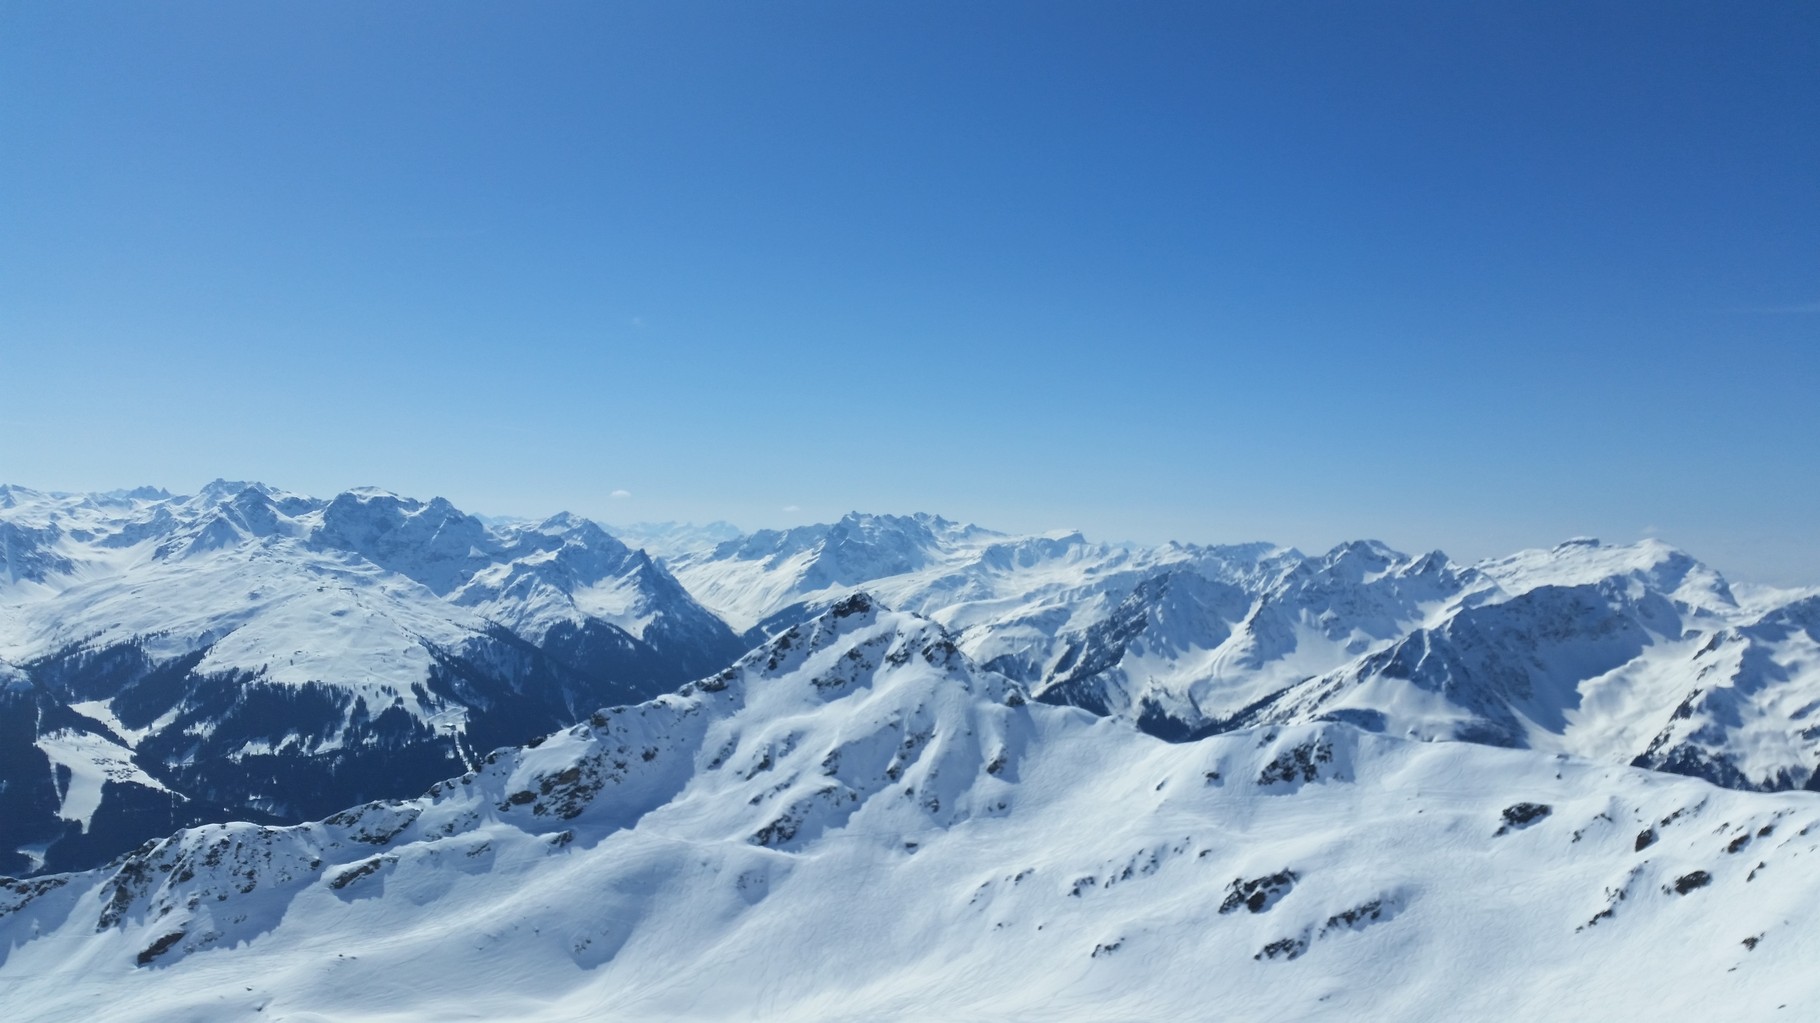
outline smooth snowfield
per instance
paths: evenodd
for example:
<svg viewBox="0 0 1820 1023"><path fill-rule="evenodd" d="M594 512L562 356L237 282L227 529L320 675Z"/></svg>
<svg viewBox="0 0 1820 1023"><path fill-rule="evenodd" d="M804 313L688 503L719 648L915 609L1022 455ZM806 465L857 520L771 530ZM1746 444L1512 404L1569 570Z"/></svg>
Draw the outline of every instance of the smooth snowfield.
<svg viewBox="0 0 1820 1023"><path fill-rule="evenodd" d="M297 828L210 825L152 845L112 869L9 883L0 896L0 987L11 1017L37 1020L1130 1019L1636 1020L1808 1018L1820 1003L1819 936L1806 918L1820 896L1820 797L1720 790L1703 782L1532 751L1408 741L1332 723L1244 730L1173 746L1080 710L1030 703L1019 685L970 663L937 625L859 597L781 635L725 672L653 702L604 713L403 804L376 804Z"/></svg>

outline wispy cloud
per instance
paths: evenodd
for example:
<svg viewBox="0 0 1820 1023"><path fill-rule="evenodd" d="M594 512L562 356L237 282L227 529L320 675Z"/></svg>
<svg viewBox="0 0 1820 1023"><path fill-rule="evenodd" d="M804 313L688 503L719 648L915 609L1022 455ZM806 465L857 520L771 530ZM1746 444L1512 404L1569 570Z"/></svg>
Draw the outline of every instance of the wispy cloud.
<svg viewBox="0 0 1820 1023"><path fill-rule="evenodd" d="M792 504L781 507L783 512L790 513L800 512L802 510L800 506L793 504Z"/></svg>
<svg viewBox="0 0 1820 1023"><path fill-rule="evenodd" d="M632 496L630 491L623 489L615 489L609 495L610 498L616 500L622 500L630 498Z"/></svg>

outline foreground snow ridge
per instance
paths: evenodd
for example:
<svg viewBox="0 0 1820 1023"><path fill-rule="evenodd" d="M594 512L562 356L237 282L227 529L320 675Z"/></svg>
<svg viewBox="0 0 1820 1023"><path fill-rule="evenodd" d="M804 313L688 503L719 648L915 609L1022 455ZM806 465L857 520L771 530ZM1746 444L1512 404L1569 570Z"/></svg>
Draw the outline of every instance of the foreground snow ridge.
<svg viewBox="0 0 1820 1023"><path fill-rule="evenodd" d="M1133 1019L1749 1019L1809 1016L1820 992L1809 912L1820 892L1820 798L1805 792L1731 792L1702 781L1527 749L1412 741L1331 721L1246 728L1169 744L1110 718L1030 700L1026 685L975 664L942 625L855 593L778 634L725 670L651 701L607 710L525 747L503 749L415 800L373 803L290 828L212 824L153 841L101 870L5 882L0 889L0 992L32 1020Z"/></svg>

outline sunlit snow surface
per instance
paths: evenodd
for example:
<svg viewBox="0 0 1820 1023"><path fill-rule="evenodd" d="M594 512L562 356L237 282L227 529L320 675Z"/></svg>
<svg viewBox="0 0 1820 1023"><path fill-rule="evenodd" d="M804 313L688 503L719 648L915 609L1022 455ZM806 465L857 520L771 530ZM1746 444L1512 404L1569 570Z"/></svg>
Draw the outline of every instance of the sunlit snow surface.
<svg viewBox="0 0 1820 1023"><path fill-rule="evenodd" d="M857 599L783 635L722 674L645 705L614 710L404 804L375 805L300 828L224 825L188 831L109 870L14 883L0 894L0 987L10 1011L35 1020L1130 1019L1743 1019L1808 1017L1820 995L1820 935L1805 919L1820 890L1820 798L1723 791L1701 782L1530 751L1402 740L1331 723L1244 730L1193 743L1167 745L1111 720L1027 701L1017 685L971 664L934 624Z"/></svg>

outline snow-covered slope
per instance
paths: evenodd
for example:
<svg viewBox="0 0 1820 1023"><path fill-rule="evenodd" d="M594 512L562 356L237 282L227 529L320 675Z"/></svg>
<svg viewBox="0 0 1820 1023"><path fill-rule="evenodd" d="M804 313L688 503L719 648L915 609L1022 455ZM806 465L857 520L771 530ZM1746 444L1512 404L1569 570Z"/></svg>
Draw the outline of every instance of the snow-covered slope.
<svg viewBox="0 0 1820 1023"><path fill-rule="evenodd" d="M1697 775L1730 787L1777 789L1811 785L1820 755L1820 730L1805 721L1820 704L1819 620L1812 597L1761 611L1740 607L1721 578L1680 551L1656 542L1608 549L1581 540L1547 552L1528 552L1479 567L1497 586L1383 648L1275 694L1247 714L1246 723L1339 719L1395 734L1522 746Z"/></svg>
<svg viewBox="0 0 1820 1023"><path fill-rule="evenodd" d="M0 885L0 990L38 1020L779 1019L1755 1019L1804 1014L1820 999L1819 942L1801 911L1820 897L1820 796L1723 791L1696 780L1533 751L1405 740L1334 722L1255 728L1174 745L1080 710L1028 701L1020 684L972 664L939 625L856 597L783 633L727 670L648 703L602 712L529 748L505 751L414 801L370 804L306 826L211 825L150 843L106 869Z"/></svg>
<svg viewBox="0 0 1820 1023"><path fill-rule="evenodd" d="M362 798L403 795L460 768L479 752L573 721L601 703L645 698L722 666L746 646L651 559L572 515L494 528L438 499L424 502L366 488L319 501L256 484L216 482L190 497L149 490L96 495L57 495L0 487L0 654L16 676L4 695L0 798L18 803L0 822L0 870L92 863L179 824L237 816L295 821Z"/></svg>

